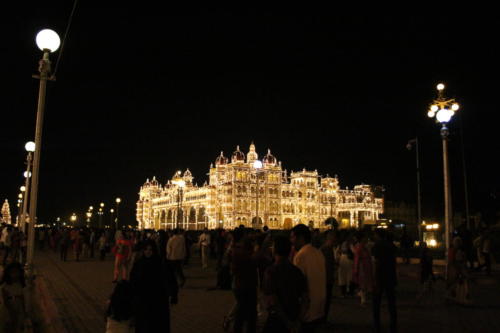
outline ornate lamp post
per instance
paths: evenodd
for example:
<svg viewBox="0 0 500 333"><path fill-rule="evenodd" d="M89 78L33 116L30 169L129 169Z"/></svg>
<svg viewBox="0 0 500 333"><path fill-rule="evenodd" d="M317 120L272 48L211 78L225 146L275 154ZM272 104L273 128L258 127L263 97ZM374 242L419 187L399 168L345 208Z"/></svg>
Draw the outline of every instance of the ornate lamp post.
<svg viewBox="0 0 500 333"><path fill-rule="evenodd" d="M30 203L30 207L29 211L30 221L28 234L27 255L27 261L26 268L28 276L31 278L33 272L34 242L35 233L34 226L36 221L37 201L38 183L40 162L41 144L43 121L43 117L45 105L46 89L47 80L52 80L53 78L49 77L51 70L50 65L49 54L57 50L60 44L60 39L55 31L48 29L44 29L37 34L36 39L37 46L42 50L43 56L39 63L39 71L40 75L35 77L39 80L39 89L35 137L35 145L36 149L34 153L33 166L33 172L31 184Z"/></svg>
<svg viewBox="0 0 500 333"><path fill-rule="evenodd" d="M73 213L70 218L70 220L74 228L76 225L77 219L77 215L74 213Z"/></svg>
<svg viewBox="0 0 500 333"><path fill-rule="evenodd" d="M441 132L443 151L443 162L444 184L445 214L445 239L446 253L448 252L450 245L450 223L452 216L451 197L449 173L448 150L448 142L449 130L447 126L448 123L459 108L459 104L453 99L448 99L444 96L443 91L445 87L443 83L437 84L438 96L433 102L428 112L428 115L431 119L435 117L437 122L441 124Z"/></svg>
<svg viewBox="0 0 500 333"><path fill-rule="evenodd" d="M99 220L99 228L102 228L103 226L103 217L104 211L103 211L105 204L101 202L100 205L99 212L98 210Z"/></svg>
<svg viewBox="0 0 500 333"><path fill-rule="evenodd" d="M115 201L116 203L116 210L115 225L115 229L118 229L119 213L119 206L121 202L121 198L117 197Z"/></svg>
<svg viewBox="0 0 500 333"><path fill-rule="evenodd" d="M259 186L260 178L259 180L260 171L262 168L262 162L259 160L255 160L252 165L255 171L256 177L256 211L255 222L252 221L253 227L257 228L260 226L259 209Z"/></svg>
<svg viewBox="0 0 500 333"><path fill-rule="evenodd" d="M25 185L20 190L24 193L22 213L20 223L20 227L23 232L26 232L25 227L28 204L29 193L30 189L30 177L25 177ZM26 175L31 175L32 156L35 149L35 143L31 141L26 143L25 148L28 153L27 158L27 166Z"/></svg>
<svg viewBox="0 0 500 333"><path fill-rule="evenodd" d="M176 181L176 183L178 187L178 209L176 223L176 228L179 228L179 224L182 223L182 219L184 218L182 211L182 210L183 190L185 186L185 181L181 179L181 180Z"/></svg>

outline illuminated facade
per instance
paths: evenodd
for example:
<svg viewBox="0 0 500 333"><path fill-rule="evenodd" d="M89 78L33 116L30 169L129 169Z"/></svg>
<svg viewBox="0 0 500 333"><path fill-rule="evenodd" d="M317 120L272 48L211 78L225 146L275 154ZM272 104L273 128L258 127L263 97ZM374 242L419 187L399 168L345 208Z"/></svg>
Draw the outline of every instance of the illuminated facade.
<svg viewBox="0 0 500 333"><path fill-rule="evenodd" d="M253 142L246 156L238 147L229 160L221 153L210 168L208 185L198 186L193 183L193 177L189 169L183 173L179 171L163 186L154 178L141 186L137 206L137 220L140 229L172 229L177 227L189 230L224 227L233 228L242 224L248 227L261 227L265 225L274 229L288 229L299 223L307 224L317 228L326 228L324 221L331 216L336 218L341 228L350 227L359 227L365 224L374 224L383 210L383 199L376 197L371 185L356 185L353 190L340 190L338 177L322 177L315 171L302 171L287 173L270 151L262 158L262 169L253 168L253 162L258 159Z"/></svg>

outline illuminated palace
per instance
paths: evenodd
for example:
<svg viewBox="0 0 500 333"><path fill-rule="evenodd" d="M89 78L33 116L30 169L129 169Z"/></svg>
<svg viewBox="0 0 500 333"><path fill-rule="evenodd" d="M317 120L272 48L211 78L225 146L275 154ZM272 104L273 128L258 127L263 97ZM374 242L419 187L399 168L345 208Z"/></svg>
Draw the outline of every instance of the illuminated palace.
<svg viewBox="0 0 500 333"><path fill-rule="evenodd" d="M322 177L315 171L304 170L288 173L269 151L262 159L261 168L256 168L255 162L258 158L253 142L246 155L237 147L230 160L221 153L210 167L209 182L200 187L193 183L193 177L189 169L183 172L179 171L163 186L154 178L141 186L137 206L137 220L140 229L172 229L177 227L190 230L221 227L233 228L242 224L249 227L259 227L266 225L270 228L288 229L299 223L307 224L317 228L327 227L324 222L330 217L335 217L341 228L350 227L359 227L365 224L374 224L383 210L383 199L376 197L373 188L369 185L356 185L353 190L340 189L337 177Z"/></svg>

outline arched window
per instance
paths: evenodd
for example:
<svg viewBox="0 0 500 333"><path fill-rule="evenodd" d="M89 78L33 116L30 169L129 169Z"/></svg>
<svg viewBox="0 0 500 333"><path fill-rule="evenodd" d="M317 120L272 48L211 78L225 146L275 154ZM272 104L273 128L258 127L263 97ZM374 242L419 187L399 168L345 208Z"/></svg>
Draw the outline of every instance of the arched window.
<svg viewBox="0 0 500 333"><path fill-rule="evenodd" d="M204 221L205 217L205 206L204 208L203 206L198 209L198 221Z"/></svg>
<svg viewBox="0 0 500 333"><path fill-rule="evenodd" d="M189 215L189 222L191 223L195 223L196 221L196 209L193 207L191 207Z"/></svg>
<svg viewBox="0 0 500 333"><path fill-rule="evenodd" d="M167 221L168 223L172 223L173 221L172 211L170 210L169 209L167 216Z"/></svg>

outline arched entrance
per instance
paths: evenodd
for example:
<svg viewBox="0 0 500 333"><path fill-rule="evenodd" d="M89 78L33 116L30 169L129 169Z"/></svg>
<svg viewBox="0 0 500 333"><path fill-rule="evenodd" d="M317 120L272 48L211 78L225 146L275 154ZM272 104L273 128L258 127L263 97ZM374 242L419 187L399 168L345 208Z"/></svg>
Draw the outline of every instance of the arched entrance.
<svg viewBox="0 0 500 333"><path fill-rule="evenodd" d="M288 230L292 228L292 219L290 218L285 218L284 221L283 225L283 229Z"/></svg>

